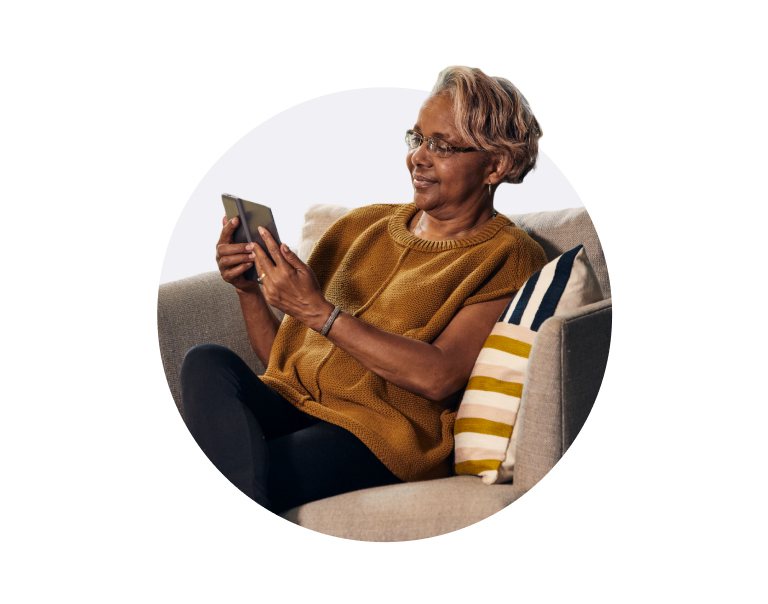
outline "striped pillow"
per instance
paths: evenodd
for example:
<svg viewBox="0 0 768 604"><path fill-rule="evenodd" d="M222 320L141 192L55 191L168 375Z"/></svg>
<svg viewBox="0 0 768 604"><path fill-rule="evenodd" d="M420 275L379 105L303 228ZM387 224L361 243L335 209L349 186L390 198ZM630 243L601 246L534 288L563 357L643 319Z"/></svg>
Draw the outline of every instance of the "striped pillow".
<svg viewBox="0 0 768 604"><path fill-rule="evenodd" d="M455 446L455 472L459 475L479 475L486 484L511 481L517 440L517 418L529 356L538 329L546 319L603 299L599 283L583 248L581 244L549 263L538 272L531 276L508 305L491 332L475 364L458 410L454 428Z"/></svg>

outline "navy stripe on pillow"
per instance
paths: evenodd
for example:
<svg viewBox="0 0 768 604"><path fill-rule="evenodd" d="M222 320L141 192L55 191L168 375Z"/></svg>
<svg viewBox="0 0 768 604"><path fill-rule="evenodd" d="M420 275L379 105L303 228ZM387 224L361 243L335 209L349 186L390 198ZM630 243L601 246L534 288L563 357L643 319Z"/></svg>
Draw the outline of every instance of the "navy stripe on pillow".
<svg viewBox="0 0 768 604"><path fill-rule="evenodd" d="M531 331L537 331L543 322L547 319L553 316L567 284L569 280L574 260L579 251L583 248L583 245L579 245L563 254L558 261L552 281L544 295L530 327Z"/></svg>
<svg viewBox="0 0 768 604"><path fill-rule="evenodd" d="M519 325L528 302L535 288L540 275L541 271L538 271L529 278L525 285L520 298L507 323Z"/></svg>

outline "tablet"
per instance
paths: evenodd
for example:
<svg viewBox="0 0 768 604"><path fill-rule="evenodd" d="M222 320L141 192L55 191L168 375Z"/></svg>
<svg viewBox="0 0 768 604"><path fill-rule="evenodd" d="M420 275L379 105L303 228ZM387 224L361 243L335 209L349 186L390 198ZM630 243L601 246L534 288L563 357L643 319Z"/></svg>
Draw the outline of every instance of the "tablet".
<svg viewBox="0 0 768 604"><path fill-rule="evenodd" d="M271 260L271 255L259 233L258 228L262 227L270 233L277 244L281 244L271 209L266 206L245 200L230 194L224 193L222 199L226 214L229 220L237 216L241 218L233 236L233 243L257 243ZM255 264L243 274L249 280L256 282L258 277Z"/></svg>

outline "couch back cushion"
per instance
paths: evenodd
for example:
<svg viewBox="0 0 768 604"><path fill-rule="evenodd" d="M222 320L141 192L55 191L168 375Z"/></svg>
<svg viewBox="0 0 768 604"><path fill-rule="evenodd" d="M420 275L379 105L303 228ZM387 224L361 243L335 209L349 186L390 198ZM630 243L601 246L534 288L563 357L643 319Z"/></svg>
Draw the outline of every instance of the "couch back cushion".
<svg viewBox="0 0 768 604"><path fill-rule="evenodd" d="M298 255L301 260L306 262L310 255L313 249L315 244L327 229L339 218L354 208L328 204L313 204L306 211L298 245Z"/></svg>
<svg viewBox="0 0 768 604"><path fill-rule="evenodd" d="M570 209L522 214L506 214L514 223L527 231L529 235L541 245L550 261L582 243L600 284L605 298L611 298L610 282L601 244L589 215L584 207ZM329 204L314 204L307 209L298 246L300 258L306 262L316 242L335 221L353 208Z"/></svg>
<svg viewBox="0 0 768 604"><path fill-rule="evenodd" d="M604 297L611 298L611 291L608 271L602 247L596 231L589 215L584 207L523 214L506 214L516 225L522 228L541 245L550 261L580 244L584 246L587 256L600 284Z"/></svg>

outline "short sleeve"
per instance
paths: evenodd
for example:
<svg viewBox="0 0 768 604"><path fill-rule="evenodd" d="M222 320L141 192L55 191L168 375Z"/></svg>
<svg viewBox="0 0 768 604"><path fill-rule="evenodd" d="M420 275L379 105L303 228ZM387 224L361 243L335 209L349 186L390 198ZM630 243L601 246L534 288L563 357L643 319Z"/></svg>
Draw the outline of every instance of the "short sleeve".
<svg viewBox="0 0 768 604"><path fill-rule="evenodd" d="M511 226L502 230L510 232L513 236L507 244L502 246L498 253L492 255L492 260L495 264L476 291L463 302L461 308L473 304L511 296L523 286L530 276L534 274L547 264L546 254L541 246L519 227Z"/></svg>

